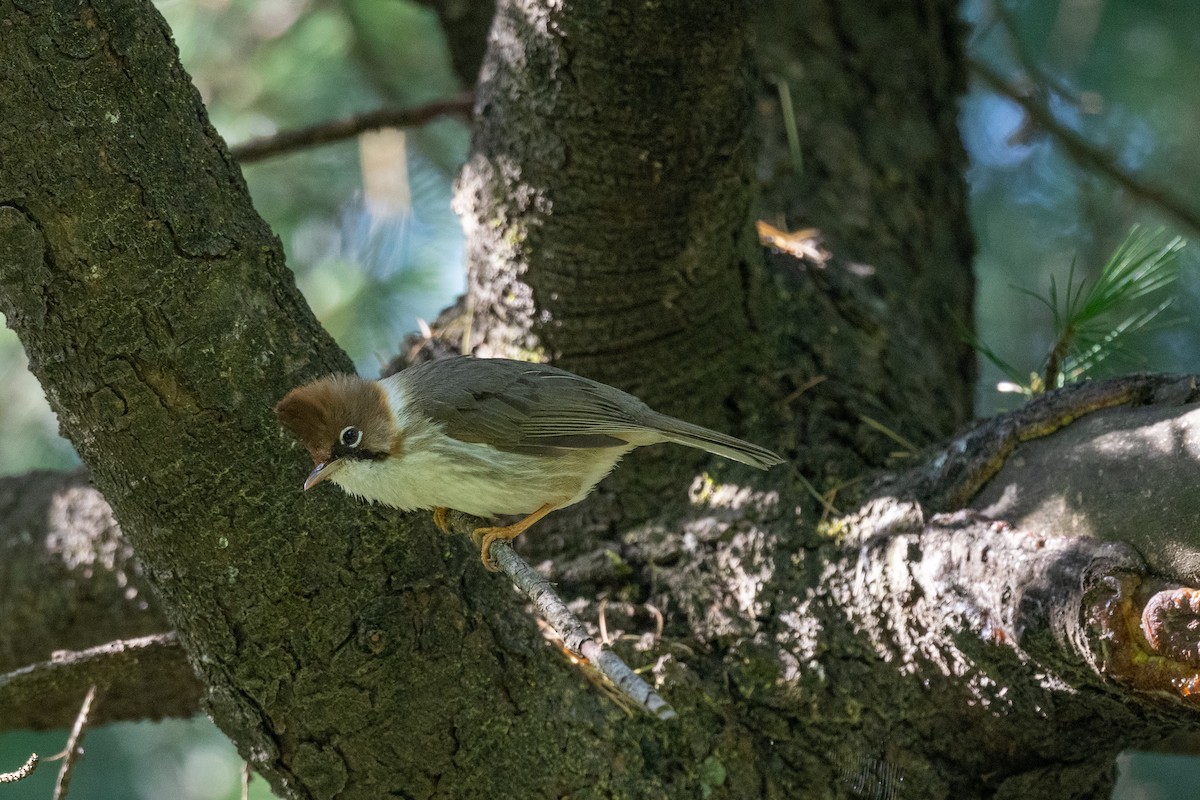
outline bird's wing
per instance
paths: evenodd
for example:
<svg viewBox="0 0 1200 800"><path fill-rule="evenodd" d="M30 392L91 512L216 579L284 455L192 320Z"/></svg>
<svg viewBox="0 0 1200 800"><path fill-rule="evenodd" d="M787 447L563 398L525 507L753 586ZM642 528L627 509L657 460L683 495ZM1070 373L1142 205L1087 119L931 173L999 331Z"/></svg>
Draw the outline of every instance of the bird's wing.
<svg viewBox="0 0 1200 800"><path fill-rule="evenodd" d="M410 388L406 392L414 408L443 424L448 435L461 441L485 443L505 450L534 451L545 449L565 449L621 447L631 443L643 443L658 430L653 421L658 415L636 398L611 387L545 365L502 359L477 359L463 357L432 362L407 369L401 374Z"/></svg>

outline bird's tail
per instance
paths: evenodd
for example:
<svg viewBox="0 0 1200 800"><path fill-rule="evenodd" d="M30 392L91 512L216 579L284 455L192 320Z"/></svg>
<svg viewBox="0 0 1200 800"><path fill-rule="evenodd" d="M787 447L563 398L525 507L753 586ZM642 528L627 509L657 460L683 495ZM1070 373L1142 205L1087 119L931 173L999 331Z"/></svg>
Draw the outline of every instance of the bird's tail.
<svg viewBox="0 0 1200 800"><path fill-rule="evenodd" d="M706 451L763 470L785 462L784 458L763 447L725 434L664 415L662 419L656 421L656 426L665 440Z"/></svg>

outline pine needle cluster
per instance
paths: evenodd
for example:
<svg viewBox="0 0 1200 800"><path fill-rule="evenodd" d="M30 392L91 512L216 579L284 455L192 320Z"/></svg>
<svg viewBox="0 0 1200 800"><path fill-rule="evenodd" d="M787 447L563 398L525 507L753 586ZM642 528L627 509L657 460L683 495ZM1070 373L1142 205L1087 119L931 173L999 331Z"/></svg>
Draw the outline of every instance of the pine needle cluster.
<svg viewBox="0 0 1200 800"><path fill-rule="evenodd" d="M1180 316L1164 316L1174 298L1169 296L1146 307L1144 298L1161 293L1179 278L1178 254L1186 244L1182 237L1167 238L1162 229L1150 230L1135 227L1106 263L1098 278L1091 284L1084 278L1077 278L1075 261L1070 266L1065 287L1061 292L1055 278L1051 276L1049 292L1045 295L1020 287L1016 288L1046 306L1051 313L1054 327L1053 342L1038 371L1023 372L1015 368L971 332L965 334L968 342L1007 376L1008 382L1000 385L1002 389L1032 395L1089 377L1103 361L1130 357L1130 341L1137 335L1181 322Z"/></svg>

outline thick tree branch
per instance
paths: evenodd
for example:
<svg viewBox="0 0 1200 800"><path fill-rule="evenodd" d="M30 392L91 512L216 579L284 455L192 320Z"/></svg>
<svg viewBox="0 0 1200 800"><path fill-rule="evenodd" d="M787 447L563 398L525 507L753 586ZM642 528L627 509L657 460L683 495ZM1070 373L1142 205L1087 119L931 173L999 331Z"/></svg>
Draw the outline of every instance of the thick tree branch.
<svg viewBox="0 0 1200 800"><path fill-rule="evenodd" d="M169 633L123 641L118 641L81 651L60 651L47 661L30 665L0 676L0 718L4 730L69 728L78 715L80 700L92 685L104 688L104 702L99 704L92 718L95 724L119 721L191 716L199 711L205 688L193 671L175 635Z"/></svg>
<svg viewBox="0 0 1200 800"><path fill-rule="evenodd" d="M843 551L823 573L822 593L803 599L777 639L797 660L796 686L811 686L813 669L829 682L846 681L855 670L820 655L818 631L842 615L865 634L873 654L916 678L920 688L903 684L888 687L889 701L902 708L918 700L909 692L931 693L947 716L933 729L903 715L890 720L879 741L904 757L884 756L882 761L920 797L934 790L920 784L926 768L914 752L955 753L953 717L986 730L962 771L971 777L948 790L954 796L1093 797L1111 789L1113 759L1121 749L1146 746L1200 723L1196 698L1200 683L1200 652L1194 630L1200 545L1194 498L1200 435L1195 378L1137 376L1063 390L960 437L928 465L885 487L928 486L928 476L955 473L948 465L988 463L985 452L1003 463L967 511L929 517L919 504L898 501L887 492L840 522ZM1035 750L1049 763L1075 767L1032 767L1019 754ZM1083 715L1094 722L1062 736L1063 722ZM873 765L881 756L869 751L846 758ZM979 443L1012 440L1002 454ZM1087 401L1121 396L1125 407ZM1037 438L1016 436L1019 428Z"/></svg>

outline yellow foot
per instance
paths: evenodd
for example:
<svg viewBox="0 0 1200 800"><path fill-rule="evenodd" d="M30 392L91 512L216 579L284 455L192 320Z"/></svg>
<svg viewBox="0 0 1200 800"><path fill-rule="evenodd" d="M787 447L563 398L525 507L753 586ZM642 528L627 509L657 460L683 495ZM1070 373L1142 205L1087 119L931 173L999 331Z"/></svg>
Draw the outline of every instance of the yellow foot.
<svg viewBox="0 0 1200 800"><path fill-rule="evenodd" d="M555 507L547 503L525 518L509 526L497 527L483 527L475 529L471 534L472 540L481 548L481 560L485 568L492 572L499 569L491 558L490 553L490 545L497 540L511 541L547 514Z"/></svg>
<svg viewBox="0 0 1200 800"><path fill-rule="evenodd" d="M447 517L449 509L445 507L435 507L432 513L434 523L442 533L447 534L451 532Z"/></svg>

